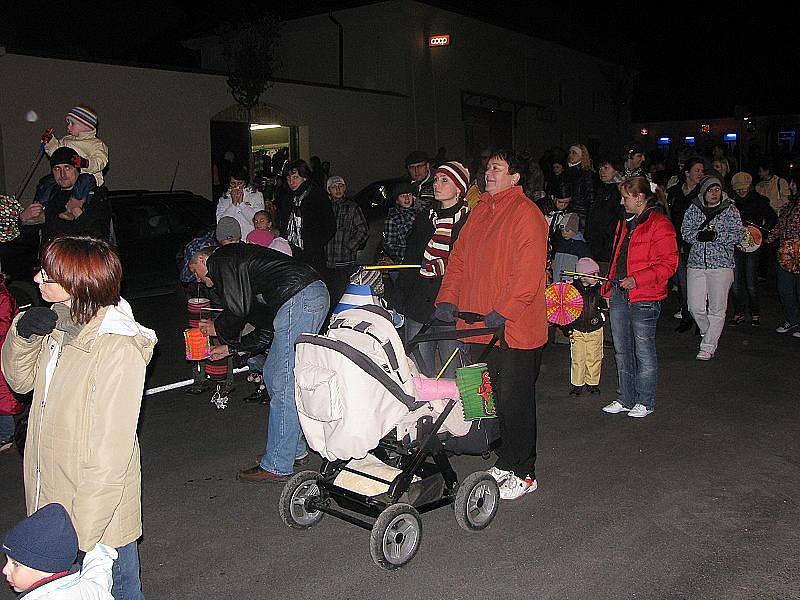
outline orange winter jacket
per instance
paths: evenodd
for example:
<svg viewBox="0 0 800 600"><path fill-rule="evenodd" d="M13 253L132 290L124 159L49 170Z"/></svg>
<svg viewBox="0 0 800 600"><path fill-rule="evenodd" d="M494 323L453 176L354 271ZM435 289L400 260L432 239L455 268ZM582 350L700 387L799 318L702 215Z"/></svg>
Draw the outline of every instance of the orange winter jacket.
<svg viewBox="0 0 800 600"><path fill-rule="evenodd" d="M539 208L524 195L521 187L515 186L493 196L488 193L482 194L454 245L436 303L448 302L458 307L460 311L484 314L495 311L506 318L505 339L511 349L533 349L544 345L547 340L547 327L544 291L548 226ZM467 341L485 343L489 341L489 336L480 336ZM456 326L461 329L472 327L460 320Z"/></svg>

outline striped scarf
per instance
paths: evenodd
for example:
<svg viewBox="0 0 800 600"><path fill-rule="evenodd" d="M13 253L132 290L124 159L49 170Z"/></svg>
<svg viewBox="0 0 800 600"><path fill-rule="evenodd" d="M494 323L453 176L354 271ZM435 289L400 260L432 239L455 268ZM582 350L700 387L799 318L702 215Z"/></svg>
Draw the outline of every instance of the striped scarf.
<svg viewBox="0 0 800 600"><path fill-rule="evenodd" d="M467 216L470 209L464 200L460 200L457 204L448 209L438 211L433 208L430 212L429 217L434 227L434 232L425 249L421 267L419 272L422 277L428 278L443 277L445 273L447 263L453 244L452 236L454 225Z"/></svg>

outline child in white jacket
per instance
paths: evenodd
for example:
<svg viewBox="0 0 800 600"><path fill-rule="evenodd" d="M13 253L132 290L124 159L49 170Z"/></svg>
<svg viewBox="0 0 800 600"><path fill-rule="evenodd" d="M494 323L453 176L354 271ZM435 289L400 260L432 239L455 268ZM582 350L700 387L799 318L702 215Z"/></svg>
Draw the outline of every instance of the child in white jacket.
<svg viewBox="0 0 800 600"><path fill-rule="evenodd" d="M75 564L78 552L77 535L68 514L61 504L51 503L43 507L19 523L6 534L2 547L7 559L2 572L13 590L24 595L27 600L112 600L112 565L118 553L112 548L99 543L85 555L82 566Z"/></svg>

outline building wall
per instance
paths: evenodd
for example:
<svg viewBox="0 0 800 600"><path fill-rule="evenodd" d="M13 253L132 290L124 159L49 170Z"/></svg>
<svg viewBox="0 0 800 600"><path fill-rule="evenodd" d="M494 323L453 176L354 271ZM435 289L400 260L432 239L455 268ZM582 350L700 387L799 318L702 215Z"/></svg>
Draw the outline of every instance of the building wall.
<svg viewBox="0 0 800 600"><path fill-rule="evenodd" d="M0 58L0 81L8 91L0 95L0 173L5 173L4 192L13 193L36 154L41 133L48 127L55 127L58 135L65 135L64 114L77 103L88 103L98 111L101 120L99 135L111 149L107 184L113 188L168 189L178 160L180 165L174 189L187 189L210 198L211 190L210 119L233 103L223 76L62 60L6 54ZM395 115L404 113L404 98L296 84L277 84L269 89L263 100L292 114L307 132L309 153L331 160L333 168L349 179L354 190L372 181L401 172L405 143L400 147L385 143L387 139L405 139L404 127ZM33 109L38 115L38 122L27 122L24 115ZM33 180L47 173L47 164L41 164ZM29 187L25 200L33 193Z"/></svg>

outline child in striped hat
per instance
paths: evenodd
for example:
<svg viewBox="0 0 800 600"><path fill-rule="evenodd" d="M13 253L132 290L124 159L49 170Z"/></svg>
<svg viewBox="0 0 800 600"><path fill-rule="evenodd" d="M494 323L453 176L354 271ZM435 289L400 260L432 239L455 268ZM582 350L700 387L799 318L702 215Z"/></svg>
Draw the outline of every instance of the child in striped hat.
<svg viewBox="0 0 800 600"><path fill-rule="evenodd" d="M105 143L97 137L98 116L95 110L86 105L79 105L72 108L66 115L67 134L59 139L53 136L52 130L46 131L42 136L42 142L45 152L50 156L60 147L70 147L78 153L73 165L81 173L73 189L73 197L79 200L85 200L93 187L103 185L103 171L108 163L108 149Z"/></svg>

